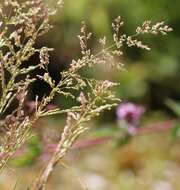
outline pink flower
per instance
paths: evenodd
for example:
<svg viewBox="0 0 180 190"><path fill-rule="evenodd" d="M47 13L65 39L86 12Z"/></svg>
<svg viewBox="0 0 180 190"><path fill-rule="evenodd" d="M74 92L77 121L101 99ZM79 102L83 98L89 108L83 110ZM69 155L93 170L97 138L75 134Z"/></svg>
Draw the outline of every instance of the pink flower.
<svg viewBox="0 0 180 190"><path fill-rule="evenodd" d="M142 106L140 106L130 102L126 103L123 103L119 105L116 112L118 120L121 121L121 120L125 121L129 124L134 125L132 126L137 126L137 124L138 124L141 117L145 111L144 107Z"/></svg>

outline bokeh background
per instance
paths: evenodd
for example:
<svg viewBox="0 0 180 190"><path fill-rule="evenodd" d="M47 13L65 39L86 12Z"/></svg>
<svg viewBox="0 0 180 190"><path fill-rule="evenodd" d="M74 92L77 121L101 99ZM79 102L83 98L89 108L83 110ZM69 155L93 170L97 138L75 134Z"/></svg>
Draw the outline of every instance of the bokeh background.
<svg viewBox="0 0 180 190"><path fill-rule="evenodd" d="M125 53L122 61L127 71L111 71L101 68L85 73L97 78L103 78L107 76L112 80L118 81L121 85L116 90L117 95L125 102L131 102L143 105L146 110L141 122L142 127L153 126L155 129L157 125L168 130L157 130L133 137L122 143L115 138L109 138L112 134L121 132L117 122L115 111L116 109L104 113L99 119L88 124L91 128L90 132L83 136L79 146L73 148L62 164L59 164L50 181L47 189L60 190L79 190L86 186L91 190L180 190L180 139L179 141L180 133L178 119L180 115L180 107L178 102L180 102L180 29L179 25L180 21L180 0L171 1L167 0L92 0L66 0L62 9L51 19L54 27L50 32L40 39L37 45L52 47L55 49L51 54L51 63L49 67L50 73L55 80L59 80L59 72L66 68L72 59L79 57L79 43L77 37L79 30L81 21L85 20L91 32L92 30L95 39L106 35L110 44L112 36L111 23L114 18L120 15L126 23L122 31L131 34L135 31L136 26L140 25L144 20L151 20L155 22L163 20L175 30L167 36L145 36L144 40L153 49L149 52L135 49L125 49ZM49 145L53 145L58 138L64 122L63 118L57 117L44 119L38 123L33 137L30 141L11 162L10 167L2 175L0 182L0 189L11 189L17 181L17 189L25 189L37 175L40 167L47 161L54 146L44 147L44 144ZM39 80L31 89L31 100L37 92L42 95L48 87ZM59 106L64 105L70 105L72 102L57 97L54 103ZM91 48L96 49L96 44L92 41ZM49 0L49 4L53 4L53 0ZM88 142L84 142L83 139L88 139ZM4 183L5 179L9 183ZM12 169L15 168L16 172Z"/></svg>

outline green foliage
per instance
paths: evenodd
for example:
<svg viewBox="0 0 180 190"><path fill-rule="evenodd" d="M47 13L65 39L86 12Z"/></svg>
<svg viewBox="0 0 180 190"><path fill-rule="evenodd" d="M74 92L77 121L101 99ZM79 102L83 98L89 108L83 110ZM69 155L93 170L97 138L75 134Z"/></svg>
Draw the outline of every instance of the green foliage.
<svg viewBox="0 0 180 190"><path fill-rule="evenodd" d="M180 103L170 99L168 99L166 100L166 104L179 118L180 116Z"/></svg>
<svg viewBox="0 0 180 190"><path fill-rule="evenodd" d="M172 131L172 135L173 139L179 139L180 137L180 124L178 121L174 127L173 126L171 133Z"/></svg>
<svg viewBox="0 0 180 190"><path fill-rule="evenodd" d="M28 142L25 148L25 152L24 153L22 149L22 154L20 149L20 155L11 160L11 164L15 165L16 166L23 166L32 165L36 160L40 154L42 150L42 148L41 144L40 139L39 139L35 136L33 136Z"/></svg>
<svg viewBox="0 0 180 190"><path fill-rule="evenodd" d="M170 108L179 119L180 117L180 103L170 99L167 99L165 103L166 103L166 104L169 108L169 110ZM180 137L180 124L178 120L174 126L171 131L173 139L179 139Z"/></svg>

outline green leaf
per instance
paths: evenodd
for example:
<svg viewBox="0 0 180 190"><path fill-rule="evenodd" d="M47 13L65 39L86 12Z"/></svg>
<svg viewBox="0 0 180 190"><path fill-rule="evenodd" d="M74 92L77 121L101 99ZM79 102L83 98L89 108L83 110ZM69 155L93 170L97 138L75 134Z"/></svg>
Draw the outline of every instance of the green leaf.
<svg viewBox="0 0 180 190"><path fill-rule="evenodd" d="M180 117L180 103L170 99L167 99L166 102L165 102L168 107L179 117Z"/></svg>
<svg viewBox="0 0 180 190"><path fill-rule="evenodd" d="M173 139L175 139L180 138L180 123L176 123L176 124L172 129L172 133L171 131Z"/></svg>

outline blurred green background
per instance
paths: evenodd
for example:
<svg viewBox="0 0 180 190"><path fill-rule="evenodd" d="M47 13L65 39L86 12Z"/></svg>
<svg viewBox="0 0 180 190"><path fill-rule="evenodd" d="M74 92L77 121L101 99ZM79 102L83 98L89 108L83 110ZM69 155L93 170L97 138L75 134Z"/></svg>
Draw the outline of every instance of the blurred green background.
<svg viewBox="0 0 180 190"><path fill-rule="evenodd" d="M122 31L132 35L138 25L139 25L145 20L152 20L153 22L164 21L175 30L167 36L145 36L144 41L153 49L149 52L135 49L125 49L125 53L122 60L127 71L111 71L101 68L92 71L88 71L90 75L98 78L102 78L107 76L112 80L122 83L116 90L119 97L124 101L130 101L144 105L147 110L141 125L152 124L161 121L176 119L180 116L180 106L176 102L180 101L180 33L180 29L179 25L180 21L180 1L176 0L172 1L168 0L73 0L65 0L64 6L52 20L54 27L49 33L39 40L38 46L45 46L52 47L56 50L51 53L51 63L49 67L50 73L55 80L59 80L59 70L66 68L72 59L79 57L79 43L77 37L79 30L81 21L86 21L90 31L93 31L93 37L97 39L105 35L111 41L112 35L111 24L114 18L120 15L126 23ZM180 133L178 124L169 132L138 136L134 138L127 144L123 146L119 146L115 145L114 141L90 148L79 150L73 150L65 161L70 165L68 169L60 165L49 184L48 189L59 190L59 189L70 190L76 190L83 189L81 183L87 184L89 190L180 190L180 151L179 147L180 143L179 139ZM32 176L36 176L39 166L34 160L38 160L37 156L40 154L41 144L39 139L42 133L56 135L51 139L56 139L57 132L62 125L61 118L56 117L40 122L40 135L32 139L27 146L29 148L26 155L20 159L13 160L13 167L24 165L18 169L18 175L26 174L23 180L19 176L17 189L24 189L24 184L32 181ZM114 110L107 112L96 122L89 124L93 128L82 138L93 138L111 134L114 129L118 129ZM4 179L11 179L11 183L3 184L0 180L0 189L7 189L15 183L17 179L17 173L7 170L3 175ZM43 88L41 82L32 87L33 94ZM56 97L56 104L71 104L71 103ZM93 49L97 48L94 42L90 44ZM79 183L79 176L83 182ZM53 0L48 0L51 5Z"/></svg>

